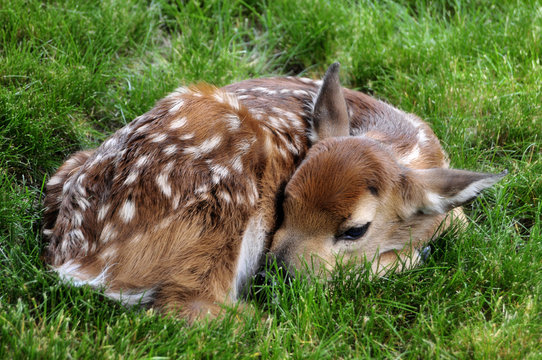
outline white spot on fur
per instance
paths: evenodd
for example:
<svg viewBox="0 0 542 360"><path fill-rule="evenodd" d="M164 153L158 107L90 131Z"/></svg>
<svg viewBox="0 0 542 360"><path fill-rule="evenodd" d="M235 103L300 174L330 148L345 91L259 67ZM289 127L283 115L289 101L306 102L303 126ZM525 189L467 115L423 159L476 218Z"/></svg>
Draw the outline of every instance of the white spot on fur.
<svg viewBox="0 0 542 360"><path fill-rule="evenodd" d="M125 181L124 180L124 185L129 185L135 182L137 179L139 175L137 171L132 171L127 177Z"/></svg>
<svg viewBox="0 0 542 360"><path fill-rule="evenodd" d="M194 193L198 194L205 193L209 191L209 188L207 184L202 184L201 186L197 187L194 191Z"/></svg>
<svg viewBox="0 0 542 360"><path fill-rule="evenodd" d="M104 142L103 146L105 149L109 149L117 145L117 141L116 137L111 137L105 142Z"/></svg>
<svg viewBox="0 0 542 360"><path fill-rule="evenodd" d="M223 103L226 104L235 110L239 110L240 106L236 96L232 94L225 92L219 90L213 94L213 98L219 102L219 103Z"/></svg>
<svg viewBox="0 0 542 360"><path fill-rule="evenodd" d="M410 152L410 153L400 158L399 162L404 165L407 165L414 161L418 159L420 155L420 148L418 144L416 144Z"/></svg>
<svg viewBox="0 0 542 360"><path fill-rule="evenodd" d="M141 126L134 132L137 134L139 134L144 132L149 128L149 124L146 124Z"/></svg>
<svg viewBox="0 0 542 360"><path fill-rule="evenodd" d="M105 295L110 298L118 301L122 303L123 305L128 306L138 305L150 303L154 300L154 295L155 289L150 289L136 290L130 289L132 290L122 290L117 292L115 291L109 290L105 292Z"/></svg>
<svg viewBox="0 0 542 360"><path fill-rule="evenodd" d="M73 227L77 227L77 228L81 227L83 221L83 217L80 211L74 211L72 215L72 223Z"/></svg>
<svg viewBox="0 0 542 360"><path fill-rule="evenodd" d="M225 117L225 119L227 123L228 128L232 131L239 129L241 122L238 116L234 114L227 114Z"/></svg>
<svg viewBox="0 0 542 360"><path fill-rule="evenodd" d="M178 208L180 200L180 194L176 194L173 199L172 202L172 206L173 210L176 210Z"/></svg>
<svg viewBox="0 0 542 360"><path fill-rule="evenodd" d="M170 145L163 149L163 152L168 155L173 155L176 151L177 153L177 147L174 143L173 145Z"/></svg>
<svg viewBox="0 0 542 360"><path fill-rule="evenodd" d="M230 175L229 169L226 167L221 165L215 164L214 165L210 165L210 170L212 171L213 175L213 182L217 184L223 179L228 176Z"/></svg>
<svg viewBox="0 0 542 360"><path fill-rule="evenodd" d="M304 90L294 90L292 91L294 95L302 96L306 96L310 93Z"/></svg>
<svg viewBox="0 0 542 360"><path fill-rule="evenodd" d="M181 117L171 121L170 125L170 129L173 130L179 129L187 124L187 118L185 117Z"/></svg>
<svg viewBox="0 0 542 360"><path fill-rule="evenodd" d="M167 139L167 135L162 133L160 133L152 135L152 142L155 143L162 142Z"/></svg>
<svg viewBox="0 0 542 360"><path fill-rule="evenodd" d="M266 230L263 215L257 215L249 219L244 232L240 250L237 260L236 270L231 294L232 300L237 300L244 289L248 278L254 274L259 264L261 258L263 254L263 250L266 237Z"/></svg>
<svg viewBox="0 0 542 360"><path fill-rule="evenodd" d="M239 96L238 97L239 100L244 100L252 97L252 95L241 95Z"/></svg>
<svg viewBox="0 0 542 360"><path fill-rule="evenodd" d="M191 92L189 88L185 87L180 87L176 89L175 88L174 93L170 94L174 96L178 94L182 95L187 94Z"/></svg>
<svg viewBox="0 0 542 360"><path fill-rule="evenodd" d="M107 223L103 228L101 233L100 236L100 240L103 244L107 243L115 238L117 234L113 227L113 223Z"/></svg>
<svg viewBox="0 0 542 360"><path fill-rule="evenodd" d="M43 231L43 235L47 236L51 236L53 233L53 229L44 229Z"/></svg>
<svg viewBox="0 0 542 360"><path fill-rule="evenodd" d="M178 100L169 110L168 112L174 114L172 113L177 113L184 104L184 101L182 100Z"/></svg>
<svg viewBox="0 0 542 360"><path fill-rule="evenodd" d="M300 118L300 117L291 112L277 107L273 107L272 109L273 111L281 116L286 117L290 122L290 123L299 128L303 128L305 127Z"/></svg>
<svg viewBox="0 0 542 360"><path fill-rule="evenodd" d="M292 90L287 88L283 88L285 89L281 89L279 92L282 94L286 94L292 92Z"/></svg>
<svg viewBox="0 0 542 360"><path fill-rule="evenodd" d="M268 119L269 124L274 128L279 130L283 128L283 125L280 120L279 122L280 119L278 119L272 116L269 116Z"/></svg>
<svg viewBox="0 0 542 360"><path fill-rule="evenodd" d="M130 200L126 200L122 206L121 207L119 213L119 215L122 221L126 223L130 222L134 217L136 212L136 208L134 203Z"/></svg>
<svg viewBox="0 0 542 360"><path fill-rule="evenodd" d="M135 166L139 168L142 167L147 164L149 157L148 155L143 155L137 160Z"/></svg>
<svg viewBox="0 0 542 360"><path fill-rule="evenodd" d="M100 257L103 261L108 262L117 254L117 248L114 246L110 246L105 249L105 250L101 252Z"/></svg>
<svg viewBox="0 0 542 360"><path fill-rule="evenodd" d="M64 178L60 176L52 176L47 184L47 186L52 186L57 185L63 182Z"/></svg>
<svg viewBox="0 0 542 360"><path fill-rule="evenodd" d="M98 212L98 215L97 220L99 221L103 221L105 218L109 210L110 206L110 204L106 204L106 205L101 206Z"/></svg>
<svg viewBox="0 0 542 360"><path fill-rule="evenodd" d="M74 261L74 260L70 260L57 267L53 267L53 270L57 272L62 282L70 285L77 286L89 285L95 288L101 287L105 285L107 273L108 268L106 268L95 277L90 277L84 272L80 270L81 264Z"/></svg>
<svg viewBox="0 0 542 360"><path fill-rule="evenodd" d="M194 138L194 134L192 133L187 133L189 134L184 134L180 136L179 135L179 139L184 141L189 140L193 138Z"/></svg>
<svg viewBox="0 0 542 360"><path fill-rule="evenodd" d="M90 206L90 204L88 200L83 197L80 197L77 201L78 205L82 211L86 211Z"/></svg>
<svg viewBox="0 0 542 360"><path fill-rule="evenodd" d="M419 144L424 144L428 139L428 138L424 130L422 129L420 129L417 135L418 140Z"/></svg>
<svg viewBox="0 0 542 360"><path fill-rule="evenodd" d="M298 80L307 84L311 84L311 86L314 82L313 80L305 77L299 77Z"/></svg>
<svg viewBox="0 0 542 360"><path fill-rule="evenodd" d="M212 151L217 147L218 147L221 141L222 141L222 137L219 135L217 135L209 139L204 140L199 146L193 146L185 148L184 151L187 154L191 154L195 157L199 157L204 154L206 154Z"/></svg>
<svg viewBox="0 0 542 360"><path fill-rule="evenodd" d="M242 173L243 169L243 165L241 156L236 156L233 161L232 160L231 166L234 170L240 173Z"/></svg>
<svg viewBox="0 0 542 360"><path fill-rule="evenodd" d="M156 181L158 186L166 197L171 197L172 193L171 185L169 184L168 179L168 173L166 172L162 172L157 176Z"/></svg>
<svg viewBox="0 0 542 360"><path fill-rule="evenodd" d="M229 193L225 191L220 191L219 193L218 191L218 196L224 200L228 204L232 202L232 199Z"/></svg>

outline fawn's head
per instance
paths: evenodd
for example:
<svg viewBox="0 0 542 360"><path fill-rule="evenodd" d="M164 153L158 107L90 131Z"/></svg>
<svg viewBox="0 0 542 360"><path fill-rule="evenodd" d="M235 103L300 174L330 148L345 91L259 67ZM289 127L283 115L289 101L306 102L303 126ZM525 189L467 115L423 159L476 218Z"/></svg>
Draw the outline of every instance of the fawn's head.
<svg viewBox="0 0 542 360"><path fill-rule="evenodd" d="M473 199L483 190L500 180L507 173L495 174L479 173L461 170L438 168L419 170L406 168L398 164L389 150L379 142L368 137L349 137L349 122L345 102L338 79L338 64L333 64L325 75L322 87L315 102L313 116L313 136L317 141L286 186L283 204L284 220L274 236L270 249L277 259L290 270L303 270L305 261L316 269L332 270L339 258L344 262L354 262L373 261L373 270L379 271L399 261L406 261L407 268L418 261L418 248L432 237L447 212Z"/></svg>

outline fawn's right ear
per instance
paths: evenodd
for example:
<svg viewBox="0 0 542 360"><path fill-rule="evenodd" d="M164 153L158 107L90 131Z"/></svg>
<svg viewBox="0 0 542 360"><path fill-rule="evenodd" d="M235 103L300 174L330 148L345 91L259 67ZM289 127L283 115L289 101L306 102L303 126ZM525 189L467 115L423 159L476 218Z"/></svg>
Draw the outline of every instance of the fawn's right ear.
<svg viewBox="0 0 542 360"><path fill-rule="evenodd" d="M456 169L433 168L435 169L413 170L409 170L403 183L403 199L405 206L405 215L412 214L426 214L430 215L439 214L443 214L452 209L462 205L474 199L484 190L490 187L500 180L507 174L506 170L498 174L482 173Z"/></svg>
<svg viewBox="0 0 542 360"><path fill-rule="evenodd" d="M339 78L339 63L334 63L329 67L324 76L322 85L315 101L312 114L313 120L313 133L310 139L314 142L330 137L345 136L349 136L350 124L346 103Z"/></svg>

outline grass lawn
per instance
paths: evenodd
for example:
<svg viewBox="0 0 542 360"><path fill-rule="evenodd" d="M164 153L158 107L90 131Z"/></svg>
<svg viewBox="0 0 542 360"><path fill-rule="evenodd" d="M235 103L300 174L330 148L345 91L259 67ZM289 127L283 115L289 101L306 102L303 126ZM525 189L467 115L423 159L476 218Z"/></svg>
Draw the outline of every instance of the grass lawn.
<svg viewBox="0 0 542 360"><path fill-rule="evenodd" d="M0 358L233 358L475 358L542 359L542 2L538 0L421 1L265 0L154 1L0 0ZM435 241L429 262L411 271L373 281L355 275L352 269L340 269L328 285L298 281L289 286L278 284L273 296L250 299L255 312L236 317L232 313L219 320L187 326L183 320L162 317L150 310L126 308L87 288L67 288L39 260L43 245L40 234L44 182L72 151L96 146L116 129L151 108L155 102L179 85L202 81L222 86L242 79L273 75L299 75L319 78L331 62L341 61L343 85L369 93L428 121L444 145L454 167L496 173L508 168L509 176L464 209L472 222L464 232L450 232Z"/></svg>

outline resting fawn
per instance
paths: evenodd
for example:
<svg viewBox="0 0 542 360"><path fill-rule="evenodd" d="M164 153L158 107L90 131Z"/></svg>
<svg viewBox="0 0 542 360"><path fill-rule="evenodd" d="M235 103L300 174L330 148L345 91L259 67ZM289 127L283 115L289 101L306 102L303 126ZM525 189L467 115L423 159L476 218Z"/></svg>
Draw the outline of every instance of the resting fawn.
<svg viewBox="0 0 542 360"><path fill-rule="evenodd" d="M290 270L302 270L305 260L315 265L316 269L332 270L338 257L344 261L373 261L373 270L377 273L400 262L405 269L419 262L419 249L431 239L437 230L447 227L446 214L454 210L460 217L459 207L502 178L506 172L496 175L448 169L448 163L438 140L428 125L420 119L364 94L341 88L338 76L339 64L332 64L321 81L293 77L248 80L219 89L208 85L180 88L158 102L154 108L118 131L96 149L77 153L64 163L47 184L43 235L48 241L45 258L62 279L76 286L86 284L104 290L106 295L127 304L148 303L192 320L206 314L218 315L222 304L236 302L267 254L272 254Z"/></svg>

